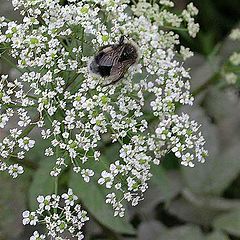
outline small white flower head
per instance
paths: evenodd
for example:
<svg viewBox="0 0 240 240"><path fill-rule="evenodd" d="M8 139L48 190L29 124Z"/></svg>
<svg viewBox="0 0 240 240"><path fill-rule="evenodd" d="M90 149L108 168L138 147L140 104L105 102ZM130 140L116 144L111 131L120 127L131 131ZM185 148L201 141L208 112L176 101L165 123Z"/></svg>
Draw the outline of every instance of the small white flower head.
<svg viewBox="0 0 240 240"><path fill-rule="evenodd" d="M13 177L14 178L16 178L18 175L23 174L24 170L22 166L20 166L17 164L12 164L14 165L10 165L8 168L8 171L9 175Z"/></svg>
<svg viewBox="0 0 240 240"><path fill-rule="evenodd" d="M160 4L161 4L168 7L174 7L174 3L172 1L166 0L160 0Z"/></svg>
<svg viewBox="0 0 240 240"><path fill-rule="evenodd" d="M38 209L34 212L24 211L22 215L23 217L23 224L25 225L29 224L32 225L41 224L45 225L47 232L46 234L41 234L36 230L30 238L30 240L36 240L45 239L47 235L51 238L61 240L65 239L64 236L67 232L73 237L77 237L77 239L83 239L82 227L84 226L85 222L89 220L87 212L83 210L79 204L74 205L72 200L70 201L66 201L66 195L69 197L76 199L73 194L71 189L69 189L67 194L60 196L55 194L46 196L38 196L37 199L39 205Z"/></svg>
<svg viewBox="0 0 240 240"><path fill-rule="evenodd" d="M68 193L64 193L62 196L63 199L65 199L66 206L67 205L73 206L75 202L78 198L75 194L74 196L72 189L68 189Z"/></svg>
<svg viewBox="0 0 240 240"><path fill-rule="evenodd" d="M104 171L101 173L101 177L98 181L99 184L101 185L105 183L106 187L107 188L111 188L113 183L114 178L112 174L107 172L108 171Z"/></svg>
<svg viewBox="0 0 240 240"><path fill-rule="evenodd" d="M25 138L20 138L18 141L19 147L27 151L31 150L29 149L32 148L33 148L35 144L35 141L30 139L29 137L23 137Z"/></svg>
<svg viewBox="0 0 240 240"><path fill-rule="evenodd" d="M9 119L9 117L5 114L1 114L0 117L0 128L4 128L6 125Z"/></svg>
<svg viewBox="0 0 240 240"><path fill-rule="evenodd" d="M23 217L23 224L25 225L29 224L32 225L36 225L38 221L38 218L35 212L24 211L22 215Z"/></svg>
<svg viewBox="0 0 240 240"><path fill-rule="evenodd" d="M42 196L38 196L37 199L37 200L39 204L39 209L41 209L49 211L51 208L51 196L49 195L45 196L46 197Z"/></svg>
<svg viewBox="0 0 240 240"><path fill-rule="evenodd" d="M46 238L47 237L43 234L40 235L38 232L39 231L35 231L31 237L30 236L30 240L41 240Z"/></svg>
<svg viewBox="0 0 240 240"><path fill-rule="evenodd" d="M1 161L0 162L0 171L6 171L8 168L7 164Z"/></svg>
<svg viewBox="0 0 240 240"><path fill-rule="evenodd" d="M187 9L191 16L194 16L198 14L198 9L194 6L192 2L187 5Z"/></svg>
<svg viewBox="0 0 240 240"><path fill-rule="evenodd" d="M230 73L226 73L225 76L226 82L229 84L235 84L237 81L238 77L235 73L231 72Z"/></svg>
<svg viewBox="0 0 240 240"><path fill-rule="evenodd" d="M186 47L182 46L180 48L180 53L182 56L184 61L189 58L193 56L193 52L191 52L189 48L184 48Z"/></svg>
<svg viewBox="0 0 240 240"><path fill-rule="evenodd" d="M85 182L89 182L90 181L90 177L94 176L94 171L90 169L83 169L81 172L81 174Z"/></svg>
<svg viewBox="0 0 240 240"><path fill-rule="evenodd" d="M197 34L199 31L200 27L198 23L194 23L194 21L190 20L188 23L188 31L190 36L194 38L195 38Z"/></svg>
<svg viewBox="0 0 240 240"><path fill-rule="evenodd" d="M236 28L238 29L233 29L230 35L230 38L233 40L240 40L240 28Z"/></svg>
<svg viewBox="0 0 240 240"><path fill-rule="evenodd" d="M237 66L240 65L240 53L234 52L230 57L230 61L232 64Z"/></svg>

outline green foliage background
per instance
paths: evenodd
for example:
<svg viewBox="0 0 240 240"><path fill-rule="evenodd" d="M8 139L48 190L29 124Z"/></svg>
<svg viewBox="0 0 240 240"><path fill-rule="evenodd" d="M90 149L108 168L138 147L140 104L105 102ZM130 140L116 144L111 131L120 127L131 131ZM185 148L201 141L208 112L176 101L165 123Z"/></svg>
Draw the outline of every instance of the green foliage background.
<svg viewBox="0 0 240 240"><path fill-rule="evenodd" d="M89 212L91 220L85 228L86 239L93 240L106 240L110 239L133 240L233 240L240 239L240 125L240 100L237 88L222 88L220 83L222 79L218 77L216 85L209 81L219 70L222 64L237 46L226 38L232 28L236 27L240 20L240 0L227 1L223 0L196 0L192 2L198 7L200 13L197 20L202 28L196 39L190 39L185 34L179 33L183 44L189 47L197 54L185 64L192 69L192 89L199 93L191 112L187 107L179 110L187 112L195 119L202 124L202 130L207 142L207 148L209 152L209 160L204 164L199 164L193 169L186 168L179 165L173 154L167 155L160 166L153 169L153 177L143 202L137 207L128 209L127 215L124 219L114 218L110 207L104 203L104 189L97 186L97 178L90 184L84 183L79 176L73 174L66 169L59 185L60 191L64 191L67 186L71 187L80 198L82 204ZM27 208L34 209L37 195L52 193L54 183L51 177L46 174L52 168L50 159L45 159L40 150L44 147L40 143L37 150L31 152L31 159L37 164L33 166L27 162L26 174L14 180L4 174L0 174L0 240L24 240L29 238L30 229L22 226L21 221L21 212ZM116 152L116 148L108 144L103 149L102 168ZM9 2L5 0L0 0L0 15L8 15L14 18ZM176 11L180 10L187 4L187 0L176 0ZM9 71L9 66L1 64L0 72L5 73ZM17 74L11 70L11 75Z"/></svg>

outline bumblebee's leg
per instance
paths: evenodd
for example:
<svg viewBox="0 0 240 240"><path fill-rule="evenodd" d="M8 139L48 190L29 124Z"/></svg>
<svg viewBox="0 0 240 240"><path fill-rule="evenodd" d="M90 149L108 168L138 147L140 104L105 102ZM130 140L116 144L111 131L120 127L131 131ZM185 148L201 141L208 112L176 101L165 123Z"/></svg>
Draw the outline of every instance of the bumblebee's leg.
<svg viewBox="0 0 240 240"><path fill-rule="evenodd" d="M121 38L120 36L119 43L120 45L124 43L124 40L125 38L129 40L129 35L124 35L122 32Z"/></svg>
<svg viewBox="0 0 240 240"><path fill-rule="evenodd" d="M125 35L122 35L119 40L119 45L122 45L124 42Z"/></svg>

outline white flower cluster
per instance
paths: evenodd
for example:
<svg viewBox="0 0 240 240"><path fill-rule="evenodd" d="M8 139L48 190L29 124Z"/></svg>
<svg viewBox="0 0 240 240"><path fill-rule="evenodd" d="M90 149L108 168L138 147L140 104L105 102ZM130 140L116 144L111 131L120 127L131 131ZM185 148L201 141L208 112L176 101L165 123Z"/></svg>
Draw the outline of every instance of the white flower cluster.
<svg viewBox="0 0 240 240"><path fill-rule="evenodd" d="M237 66L240 65L240 53L236 52L234 52L230 57L230 61L233 65Z"/></svg>
<svg viewBox="0 0 240 240"><path fill-rule="evenodd" d="M240 52L235 52L230 56L230 60L231 64L235 65L236 66L240 66ZM233 40L239 41L240 43L240 28L235 28L237 29L233 29L230 35L230 38Z"/></svg>
<svg viewBox="0 0 240 240"><path fill-rule="evenodd" d="M23 167L17 164L14 164L8 165L4 162L1 162L0 160L0 171L5 171L9 173L9 175L13 177L14 178L15 178L19 175L23 173L24 171Z"/></svg>
<svg viewBox="0 0 240 240"><path fill-rule="evenodd" d="M8 81L8 75L2 75L0 79L0 109L1 113L0 116L0 128L6 128L8 123L11 118L16 118L19 128L16 127L9 130L9 135L3 138L3 139L0 143L0 171L7 171L14 179L20 174L24 173L23 167L16 164L8 164L8 158L15 157L19 159L23 159L25 155L30 149L34 147L35 141L28 137L24 136L22 128L32 124L31 119L28 112L25 108L27 106L31 108L35 103L25 95L27 95L23 90L23 85L20 81L16 80L13 82ZM15 150L17 147L19 150L17 153ZM2 158L5 161L1 161Z"/></svg>
<svg viewBox="0 0 240 240"><path fill-rule="evenodd" d="M171 149L173 153L174 153L176 157L181 159L181 164L187 166L194 167L193 159L197 159L201 162L204 162L205 160L204 156L207 157L207 152L202 146L204 145L205 141L200 132L198 132L199 126L195 121L190 121L188 114L182 114L182 116L174 115L169 116L161 122L156 130L156 135L158 140L160 140L160 144L157 144L156 151L162 152L161 147L161 142L167 140L167 149Z"/></svg>
<svg viewBox="0 0 240 240"><path fill-rule="evenodd" d="M130 143L122 145L119 156L121 159L111 164L110 167L109 172L105 171L102 172L101 177L98 181L99 184L105 184L106 188L111 189L111 188L121 192L121 197L115 195L115 191L107 195L106 203L112 204L114 209L114 214L115 216L119 215L120 217L124 216L125 209L122 202L124 200L131 202L132 206L136 206L141 199L142 201L142 194L146 191L148 187L147 182L152 175L150 172L151 163L157 164L160 162L156 159L152 159L152 157L147 154L148 149L151 144L151 137L147 138L143 136L133 136Z"/></svg>
<svg viewBox="0 0 240 240"><path fill-rule="evenodd" d="M51 145L45 149L45 156L56 156L56 165L51 172L51 176L58 176L64 167L71 165L88 183L95 173L88 165L99 163L101 154L100 147L105 139L117 144L121 144L120 154L111 160L110 167L102 172L98 182L111 191L105 201L112 204L116 215L124 216L124 200L136 205L142 198L142 194L146 191L151 174L151 164L160 164L160 159L169 151L173 151L181 160L182 164L192 166L195 159L203 163L207 152L203 149L204 141L195 122L190 121L187 115L176 115L176 109L178 105L192 104L193 98L190 93L189 74L181 62L177 62L175 46L179 44L178 35L166 29L181 27L182 22L186 20L190 35L195 36L198 28L191 17L197 14L197 10L192 4L188 5L187 10L178 16L166 10L173 5L170 1L161 1L163 9L154 3L150 16L147 10L151 6L145 1L140 1L129 10L130 0L69 1L67 5L61 5L59 0L13 0L16 9L22 9L23 23L18 23L1 19L0 26L0 43L18 63L18 68L22 71L22 75L12 83L12 88L6 80L1 89L3 99L10 99L1 101L1 110L5 115L2 125L6 125L9 118L8 109L19 118L18 127L14 130L15 136L8 137L11 144L2 142L8 158L13 151L19 159L24 157L24 153L34 146L34 141L21 129L38 127L44 140L50 141ZM122 34L133 40L139 47L140 60L117 85L104 86L104 79L89 74L88 63L101 46L116 43ZM181 48L184 58L191 55L187 49ZM157 122L157 129L150 126L152 121Z"/></svg>
<svg viewBox="0 0 240 240"><path fill-rule="evenodd" d="M238 83L238 82L240 79L239 71L240 65L240 52L238 51L234 51L229 58L229 60L224 66L222 70L222 73L227 83L228 84L232 85ZM240 44L240 28L235 28L237 29L233 29L229 36L230 38L231 39L235 41L239 41Z"/></svg>
<svg viewBox="0 0 240 240"><path fill-rule="evenodd" d="M182 55L183 59L184 60L185 60L193 56L193 52L190 51L190 49L183 46L181 46L180 49L180 54Z"/></svg>
<svg viewBox="0 0 240 240"><path fill-rule="evenodd" d="M153 22L161 28L165 28L174 29L180 28L180 27L188 31L189 35L194 38L198 32L199 30L199 24L194 22L194 15L195 17L198 13L198 9L193 5L193 3L188 4L187 9L184 9L182 13L179 15L180 14L175 14L167 10L170 8L174 7L174 3L172 1L166 0L162 0L160 1L160 5L156 3L152 4L146 0L141 0L135 5L133 5L132 9L135 15L141 17L139 16L144 16ZM183 26L187 26L186 28Z"/></svg>
<svg viewBox="0 0 240 240"><path fill-rule="evenodd" d="M80 240L84 238L82 231L82 229L86 221L88 221L87 212L81 209L80 205L75 203L78 198L73 194L72 189L69 189L67 193L62 194L62 196L56 195L38 196L37 199L39 205L37 210L33 212L27 210L23 212L23 225L33 225L42 224L46 226L47 233L41 234L36 230L30 238L30 240L34 240L45 239L48 235L51 239L60 240L66 240L70 239L64 236L68 232L72 237L76 237L76 239Z"/></svg>
<svg viewBox="0 0 240 240"><path fill-rule="evenodd" d="M230 35L230 38L233 40L240 40L240 29L238 28L234 29L233 29Z"/></svg>

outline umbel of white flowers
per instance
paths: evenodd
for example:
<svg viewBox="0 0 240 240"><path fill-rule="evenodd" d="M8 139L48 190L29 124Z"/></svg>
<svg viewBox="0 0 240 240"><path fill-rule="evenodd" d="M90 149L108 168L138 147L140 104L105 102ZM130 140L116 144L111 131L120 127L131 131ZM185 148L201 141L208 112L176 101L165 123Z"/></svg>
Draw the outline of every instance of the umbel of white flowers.
<svg viewBox="0 0 240 240"><path fill-rule="evenodd" d="M81 209L80 205L75 203L78 198L73 194L72 189L68 189L68 193L61 194L63 196L56 195L38 196L37 200L39 205L37 210L33 212L27 210L23 212L23 225L32 225L43 224L46 226L47 232L46 234L41 234L36 230L30 238L30 240L34 240L45 239L47 235L54 239L59 240L67 239L61 236L67 232L69 232L72 237L77 237L78 240L80 240L84 238L82 231L82 227L84 226L85 222L89 220L87 216L87 212Z"/></svg>
<svg viewBox="0 0 240 240"><path fill-rule="evenodd" d="M56 164L50 175L57 177L65 167L70 165L74 171L82 175L83 179L88 183L94 175L99 178L98 183L105 186L109 191L105 201L113 205L115 215L124 216L124 202L129 201L133 206L139 203L148 187L148 181L151 177L151 165L158 165L160 161L169 151L173 152L183 165L193 167L195 161L204 162L207 152L204 148L204 140L199 129L199 125L186 114L177 114L176 110L178 105L192 105L193 99L190 92L189 73L183 66L183 60L192 55L188 49L181 46L179 54L175 49L179 42L179 36L171 30L185 27L191 36L195 37L200 25L193 22L198 10L191 4L180 14L171 13L172 2L165 0L153 5L143 0L130 7L130 0L111 0L81 1L69 0L67 5L61 5L59 0L13 0L13 7L21 11L24 20L20 23L0 18L0 44L7 48L11 56L17 60L17 67L22 75L10 82L7 76L2 76L0 82L0 107L2 114L0 121L0 127L7 129L10 119L16 119L15 127L10 129L0 144L0 170L6 171L14 177L23 173L23 168L17 164L11 166L8 159L13 155L20 159L24 159L26 153L34 147L37 140L26 130L36 127L41 134L42 139L51 143L45 150L45 156L56 156ZM117 43L122 33L138 44L140 58L138 63L131 67L122 80L115 85L105 86L102 77L89 75L88 64L100 46ZM109 168L102 171L101 176L97 176L88 163L97 165L101 158L99 147L103 140L107 135L112 143L121 145L120 149L109 163ZM156 124L151 125L151 118ZM31 213L24 213L25 218Z"/></svg>

